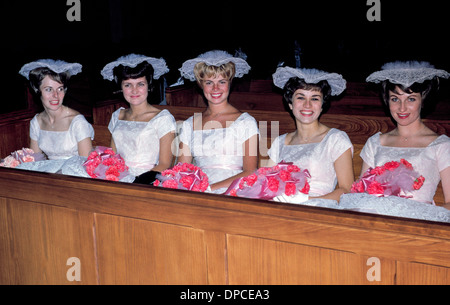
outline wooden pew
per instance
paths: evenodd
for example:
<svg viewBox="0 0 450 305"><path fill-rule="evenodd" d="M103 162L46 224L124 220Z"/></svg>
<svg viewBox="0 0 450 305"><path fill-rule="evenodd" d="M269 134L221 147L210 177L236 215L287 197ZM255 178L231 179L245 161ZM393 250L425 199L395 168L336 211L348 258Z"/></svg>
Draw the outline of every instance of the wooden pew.
<svg viewBox="0 0 450 305"><path fill-rule="evenodd" d="M0 168L0 284L254 284L450 284L450 225L446 224L287 204L190 192L57 175ZM80 281L69 281L76 272L80 272ZM73 264L71 258L77 258Z"/></svg>

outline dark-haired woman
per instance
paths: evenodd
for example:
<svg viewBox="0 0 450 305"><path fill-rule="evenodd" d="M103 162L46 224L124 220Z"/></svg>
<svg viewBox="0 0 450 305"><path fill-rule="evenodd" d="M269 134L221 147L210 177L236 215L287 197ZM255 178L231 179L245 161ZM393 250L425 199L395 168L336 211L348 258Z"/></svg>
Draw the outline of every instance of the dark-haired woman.
<svg viewBox="0 0 450 305"><path fill-rule="evenodd" d="M309 197L300 193L296 195L278 197L274 200L295 203L300 203L311 198L338 200L343 193L349 192L354 179L352 162L353 146L346 133L337 129L327 127L319 121L324 104L328 102L331 95L339 95L345 90L346 82L341 75L334 73L329 73L313 69L296 69L288 67L278 68L273 77L275 85L283 89L283 99L289 108L296 121L296 131L282 135L275 139L269 152L270 159L269 166L274 165L282 161L291 162L303 169L307 169L311 176Z"/></svg>
<svg viewBox="0 0 450 305"><path fill-rule="evenodd" d="M175 136L176 124L174 117L166 110L161 111L148 103L148 95L151 91L153 81L169 71L164 60L133 54L118 58L120 59L105 66L101 73L105 79L114 80L121 90L125 99L130 105L129 109L121 108L114 112L108 127L112 135L111 148L123 157L132 175L137 176L151 171L155 173L160 172L170 167L173 159L172 144Z"/></svg>
<svg viewBox="0 0 450 305"><path fill-rule="evenodd" d="M36 115L30 122L30 148L37 152L42 152L46 154L49 160L61 160L68 159L75 156L82 156L87 157L92 149L92 141L94 138L94 131L92 126L87 121L84 116L74 110L62 104L67 90L67 83L70 77L81 72L82 66L77 63L69 63L58 60L45 59L29 63L23 66L19 73L29 79L31 88L41 99L44 111Z"/></svg>
<svg viewBox="0 0 450 305"><path fill-rule="evenodd" d="M372 74L367 78L367 82L381 83L383 100L389 108L391 116L397 124L396 128L384 134L378 133L369 138L360 154L363 161L362 174L370 168L381 166L388 162L404 159L412 165L415 171L424 177L425 181L420 189L407 194L408 199L392 196L381 198L365 194L347 194L340 199L347 207L351 207L355 202L359 202L358 208L368 209L380 214L384 214L450 222L450 212L443 211L442 207L434 207L433 200L438 185L441 180L446 208L450 208L450 138L446 135L438 135L427 127L421 119L421 109L429 102L427 98L438 89L439 78L450 78L450 73L435 68L427 62L395 62L384 65L382 70Z"/></svg>

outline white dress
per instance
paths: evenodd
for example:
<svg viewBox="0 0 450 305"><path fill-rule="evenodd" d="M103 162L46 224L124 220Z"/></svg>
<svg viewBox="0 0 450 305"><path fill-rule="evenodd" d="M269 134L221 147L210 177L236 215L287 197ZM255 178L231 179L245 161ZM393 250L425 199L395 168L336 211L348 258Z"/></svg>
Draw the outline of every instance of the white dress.
<svg viewBox="0 0 450 305"><path fill-rule="evenodd" d="M78 143L87 138L94 139L94 130L91 124L86 120L84 116L80 114L73 118L68 131L49 131L41 129L37 119L37 115L30 121L30 138L37 141L39 147L47 156L49 160L63 159L67 159L74 156L78 156Z"/></svg>
<svg viewBox="0 0 450 305"><path fill-rule="evenodd" d="M288 162L292 162L303 170L307 169L311 175L310 184L310 196L319 196L327 194L333 191L337 184L337 178L334 166L334 162L345 152L349 149L353 150L353 146L347 134L339 129L331 128L321 142L317 143L294 145L286 145L285 141L287 134L281 135L275 139L268 153L272 161L278 164L282 161Z"/></svg>
<svg viewBox="0 0 450 305"><path fill-rule="evenodd" d="M360 155L364 162L371 167L381 166L390 161L400 161L400 159L404 159L411 163L416 171L421 175L425 177L425 181L421 189L416 191L412 192L412 198L408 199L392 196L381 198L372 195L364 194L346 194L341 196L340 205L343 208L372 213L395 216L437 221L446 222L450 222L450 211L442 207L435 206L433 200L438 185L440 181L440 172L450 166L450 138L445 135L439 137L425 148L403 148L382 146L380 140L381 133L377 133L367 141Z"/></svg>
<svg viewBox="0 0 450 305"><path fill-rule="evenodd" d="M41 129L36 116L30 121L30 138L37 141L39 147L47 156L49 160L40 161L20 164L17 169L29 170L41 172L54 173L59 173L77 176L89 177L81 165L87 159L78 155L78 142L88 138L94 139L94 130L91 124L86 120L84 116L80 114L74 117L69 127L69 131L49 131Z"/></svg>
<svg viewBox="0 0 450 305"><path fill-rule="evenodd" d="M259 135L259 129L256 121L252 116L247 113L243 113L231 124L226 128L222 128L207 130L194 130L193 124L194 120L193 116L183 122L179 138L181 142L189 146L193 159L193 163L204 171L208 178L210 184L214 184L236 175L243 171L243 157L244 155L243 144L254 135ZM225 192L227 188L221 188L212 192L220 194Z"/></svg>
<svg viewBox="0 0 450 305"><path fill-rule="evenodd" d="M150 170L159 163L160 139L170 132L175 132L176 128L176 123L174 118L168 110L163 110L148 122L139 122L119 120L119 113L125 108L121 108L116 111L113 114L108 127L111 133L115 143L117 151L124 159L131 175L137 176Z"/></svg>

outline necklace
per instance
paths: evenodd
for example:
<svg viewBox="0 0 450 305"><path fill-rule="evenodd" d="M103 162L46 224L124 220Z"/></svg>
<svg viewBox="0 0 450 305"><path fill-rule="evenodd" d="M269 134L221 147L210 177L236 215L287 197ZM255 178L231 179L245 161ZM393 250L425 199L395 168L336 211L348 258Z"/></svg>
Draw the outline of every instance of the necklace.
<svg viewBox="0 0 450 305"><path fill-rule="evenodd" d="M402 141L404 142L408 142L410 138L413 138L421 134L423 129L424 129L425 125L423 125L422 128L421 128L415 133L411 135L407 136L402 136L398 130L397 131L398 136L400 136Z"/></svg>
<svg viewBox="0 0 450 305"><path fill-rule="evenodd" d="M68 117L69 113L69 110L67 106L62 106L63 109L61 117L64 115L64 110L65 108L65 113ZM57 121L60 121L56 119L56 116L55 118L52 123L49 116L49 121L51 125L51 128L54 129L55 129L55 123L57 123Z"/></svg>

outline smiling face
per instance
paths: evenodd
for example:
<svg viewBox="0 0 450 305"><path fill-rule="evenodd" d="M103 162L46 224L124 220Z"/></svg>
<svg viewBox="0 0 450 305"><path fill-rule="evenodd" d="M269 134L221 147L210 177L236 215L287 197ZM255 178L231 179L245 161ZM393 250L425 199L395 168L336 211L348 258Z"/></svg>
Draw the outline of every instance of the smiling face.
<svg viewBox="0 0 450 305"><path fill-rule="evenodd" d="M59 109L62 105L65 94L65 89L63 84L58 82L54 80L47 75L42 81L39 90L41 94L41 100L45 109L50 110L55 110Z"/></svg>
<svg viewBox="0 0 450 305"><path fill-rule="evenodd" d="M318 119L322 111L323 99L323 95L320 91L299 89L294 92L292 99L292 102L289 106L293 114L298 122L305 124L312 123Z"/></svg>
<svg viewBox="0 0 450 305"><path fill-rule="evenodd" d="M211 77L207 77L201 81L201 85L206 99L211 103L215 104L219 104L228 101L229 92L230 88L230 81L222 76L223 75L218 74L218 75Z"/></svg>
<svg viewBox="0 0 450 305"><path fill-rule="evenodd" d="M410 94L406 93L397 87L395 91L389 91L389 106L390 112L395 121L400 125L405 126L417 121L420 120L420 116L422 104L422 97L420 93L413 92Z"/></svg>
<svg viewBox="0 0 450 305"><path fill-rule="evenodd" d="M147 80L145 76L135 79L131 79L123 80L121 85L124 97L129 104L137 105L147 101L148 93L149 89Z"/></svg>

